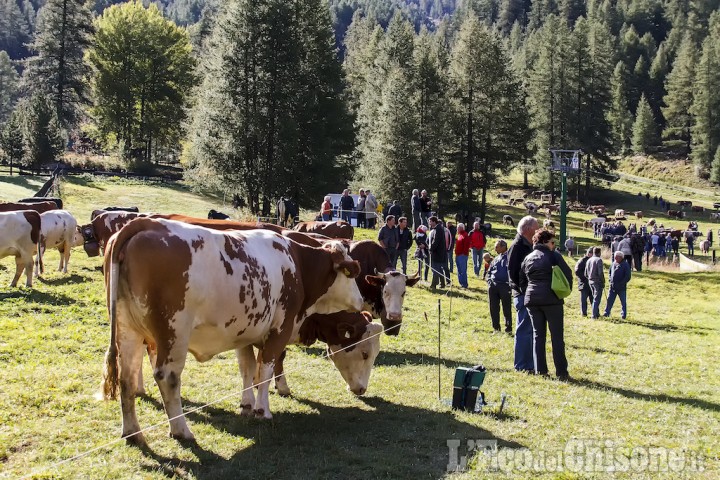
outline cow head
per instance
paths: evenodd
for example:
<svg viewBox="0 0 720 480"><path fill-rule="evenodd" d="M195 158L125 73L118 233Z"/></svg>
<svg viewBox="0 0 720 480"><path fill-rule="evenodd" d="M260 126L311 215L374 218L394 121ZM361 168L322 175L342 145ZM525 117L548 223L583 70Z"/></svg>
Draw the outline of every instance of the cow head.
<svg viewBox="0 0 720 480"><path fill-rule="evenodd" d="M405 275L396 271L392 271L387 273L378 273L375 275L366 275L365 279L368 283L382 288L382 295L383 305L380 315L382 324L385 329L387 334L395 336L399 334L403 314L402 311L406 287L412 287L420 280L419 276L409 278Z"/></svg>
<svg viewBox="0 0 720 480"><path fill-rule="evenodd" d="M315 313L330 313L345 310L358 311L362 309L363 299L354 279L360 274L360 266L358 262L349 257L347 248L340 241L334 241L324 244L321 248L330 253L334 269L337 274L335 279L325 294L316 303Z"/></svg>
<svg viewBox="0 0 720 480"><path fill-rule="evenodd" d="M360 338L344 351L341 345L328 344L328 353L331 359L347 384L350 391L357 395L361 395L365 393L368 387L371 371L380 348L380 335L384 328L379 324L368 322L365 326L363 331L358 332L358 328L362 329L364 327L350 323L341 323L337 325L339 335L343 338Z"/></svg>
<svg viewBox="0 0 720 480"><path fill-rule="evenodd" d="M76 230L74 233L72 244L72 247L75 247L84 245L85 241L85 239L82 232L82 227L80 226L76 226Z"/></svg>

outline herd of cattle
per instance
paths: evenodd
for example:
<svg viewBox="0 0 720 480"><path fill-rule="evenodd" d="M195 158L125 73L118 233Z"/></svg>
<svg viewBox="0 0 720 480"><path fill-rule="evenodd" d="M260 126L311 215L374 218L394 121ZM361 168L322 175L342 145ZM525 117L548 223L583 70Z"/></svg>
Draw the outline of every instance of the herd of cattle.
<svg viewBox="0 0 720 480"><path fill-rule="evenodd" d="M282 368L288 343L312 344L319 339L327 344L328 355L353 393L361 395L367 390L371 370L380 348L380 334L399 335L406 288L415 285L420 277L409 278L392 268L385 250L373 241L353 241L353 228L345 222L301 222L292 231L272 224L196 218L177 214L153 214L115 208L93 211L90 224L79 226L71 214L54 202L0 204L0 229L3 233L0 257L15 255L18 268L12 286L25 270L28 286L32 286L33 256L37 256L34 275L42 273L42 254L46 248L57 248L62 252L61 269L66 272L71 247L83 245L88 255L104 254L103 267L111 329L102 388L104 397L111 400L119 393L123 420L122 435L132 442L144 442L135 412L135 395L144 391L141 366L145 349L153 367L153 376L160 389L173 437L193 439L181 411L180 380L188 351L201 363L222 352L236 349L243 384L241 413L271 419L268 393L272 378L280 395L291 394ZM378 317L382 325L371 322Z"/></svg>

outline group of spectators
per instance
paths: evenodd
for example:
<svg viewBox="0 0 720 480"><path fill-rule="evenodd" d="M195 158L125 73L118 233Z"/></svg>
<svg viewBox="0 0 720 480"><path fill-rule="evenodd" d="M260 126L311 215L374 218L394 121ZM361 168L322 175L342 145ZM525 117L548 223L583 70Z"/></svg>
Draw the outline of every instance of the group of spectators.
<svg viewBox="0 0 720 480"><path fill-rule="evenodd" d="M378 201L370 189L360 189L357 206L348 188L343 191L339 204L339 217L349 223L354 212L356 212L357 226L361 228L375 229L377 222ZM324 221L330 221L333 217L333 207L330 196L325 196L321 206L319 218Z"/></svg>

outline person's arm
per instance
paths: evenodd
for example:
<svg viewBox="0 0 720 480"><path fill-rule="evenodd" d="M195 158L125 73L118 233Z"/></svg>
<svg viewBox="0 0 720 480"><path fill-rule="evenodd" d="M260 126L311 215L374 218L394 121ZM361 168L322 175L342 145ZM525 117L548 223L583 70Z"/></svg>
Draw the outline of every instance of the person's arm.
<svg viewBox="0 0 720 480"><path fill-rule="evenodd" d="M378 241L383 248L387 248L384 239L385 239L385 235L386 227L382 227L379 232L378 235Z"/></svg>
<svg viewBox="0 0 720 480"><path fill-rule="evenodd" d="M525 271L525 263L524 261L520 267L518 274L518 285L520 292L524 293L526 292L529 281Z"/></svg>
<svg viewBox="0 0 720 480"><path fill-rule="evenodd" d="M565 275L569 283L571 288L573 284L573 273L572 271L565 261L562 255L558 252L554 252L556 256L556 261Z"/></svg>

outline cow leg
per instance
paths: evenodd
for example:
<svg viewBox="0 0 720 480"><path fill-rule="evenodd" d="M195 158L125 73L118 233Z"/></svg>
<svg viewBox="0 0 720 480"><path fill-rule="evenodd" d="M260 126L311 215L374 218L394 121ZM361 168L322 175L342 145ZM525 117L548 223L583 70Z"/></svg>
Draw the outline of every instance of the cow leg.
<svg viewBox="0 0 720 480"><path fill-rule="evenodd" d="M283 350L283 351L275 365L274 369L275 381L275 385L277 392L280 396L291 396L291 391L287 383L286 375L284 373L284 360L288 350Z"/></svg>
<svg viewBox="0 0 720 480"><path fill-rule="evenodd" d="M256 363L252 345L236 349L236 355L240 372L242 378L243 386L241 405L241 415L246 416L252 416L252 410L255 399L253 389L253 381Z"/></svg>
<svg viewBox="0 0 720 480"><path fill-rule="evenodd" d="M27 272L27 266L25 260L22 256L16 256L16 272L10 285L12 287L16 287L19 279L23 272ZM27 279L27 286L30 287L32 280L32 262L31 264L31 270L28 278Z"/></svg>
<svg viewBox="0 0 720 480"><path fill-rule="evenodd" d="M123 418L122 436L130 443L141 445L145 444L143 433L136 433L141 430L136 413L135 397L137 392L137 383L136 372L141 369L142 359L142 336L128 328L118 330L118 340L120 371L120 385L121 407Z"/></svg>
<svg viewBox="0 0 720 480"><path fill-rule="evenodd" d="M41 259L45 252L45 247L43 243L38 246L38 253L35 260L35 270L34 275L37 279L41 273L44 273L43 262L42 264Z"/></svg>
<svg viewBox="0 0 720 480"><path fill-rule="evenodd" d="M260 418L271 419L272 417L269 406L269 392L270 380L273 375L274 369L289 341L292 329L286 328L281 331L272 330L267 338L262 351L261 358L257 361L260 365L260 383L254 411L256 417ZM295 315L289 317L284 323L290 324Z"/></svg>
<svg viewBox="0 0 720 480"><path fill-rule="evenodd" d="M183 414L180 394L181 382L181 376L185 363L188 349L187 343L177 338L170 351L165 351L166 347L158 342L158 362L154 369L154 377L161 393L166 413L170 421L170 436L177 439L194 440L194 436L187 425L186 419ZM177 324L185 323L176 319Z"/></svg>
<svg viewBox="0 0 720 480"><path fill-rule="evenodd" d="M270 381L273 375L274 365L274 361L266 362L263 360L259 365L260 379L261 377L260 383L258 386L258 392L253 413L259 418L271 419L272 417L269 406L269 389Z"/></svg>
<svg viewBox="0 0 720 480"><path fill-rule="evenodd" d="M61 260L60 264L62 269L62 272L66 274L68 273L68 265L71 251L70 247L71 243L66 241L65 246Z"/></svg>
<svg viewBox="0 0 720 480"><path fill-rule="evenodd" d="M151 367L154 369L156 362L157 357L157 353L155 347L146 342L146 348ZM144 385L144 382L142 370L143 366L141 360L138 370L138 375L137 394L145 394L146 392Z"/></svg>

